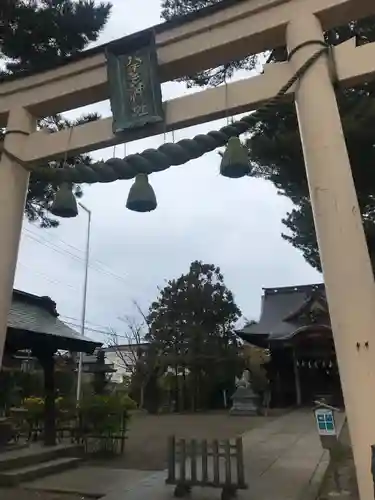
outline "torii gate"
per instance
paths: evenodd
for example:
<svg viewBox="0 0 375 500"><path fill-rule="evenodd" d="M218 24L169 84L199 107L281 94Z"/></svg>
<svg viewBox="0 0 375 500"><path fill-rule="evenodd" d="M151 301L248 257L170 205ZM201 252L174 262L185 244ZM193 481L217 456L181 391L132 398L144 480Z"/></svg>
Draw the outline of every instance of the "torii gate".
<svg viewBox="0 0 375 500"><path fill-rule="evenodd" d="M106 162L93 169L49 170L38 165L45 161L125 142L218 118L255 109L277 94L281 85L290 80L297 70L319 50L323 53L286 94L294 93L317 235L354 454L361 500L372 500L374 495L370 466L370 445L375 443L375 340L373 336L375 325L375 286L349 161L334 92L330 62L335 61L336 76L342 85L353 85L375 76L375 43L356 48L354 39L332 49L330 57L322 48L323 30L375 13L375 3L368 0L225 0L217 6L205 9L196 16L191 16L157 26L140 35L153 33L161 81L167 81L243 57L287 44L290 57L288 62L267 66L263 75L183 97L164 103L165 121L129 129L115 135L112 130L112 119L106 119L51 134L36 130L35 119L104 100L110 96L104 47L99 47L55 69L7 81L0 85L0 125L7 128L0 165L0 342L0 360L4 341L20 238L26 192L30 173L45 181L101 182L132 177L143 170L139 160L153 154ZM211 143L176 160L166 146L162 152L168 159L168 165L179 164L216 147ZM129 36L112 45L118 53L135 43ZM243 124L220 138L216 145L223 145L231 135L238 135L246 129ZM152 172L166 167L158 165Z"/></svg>

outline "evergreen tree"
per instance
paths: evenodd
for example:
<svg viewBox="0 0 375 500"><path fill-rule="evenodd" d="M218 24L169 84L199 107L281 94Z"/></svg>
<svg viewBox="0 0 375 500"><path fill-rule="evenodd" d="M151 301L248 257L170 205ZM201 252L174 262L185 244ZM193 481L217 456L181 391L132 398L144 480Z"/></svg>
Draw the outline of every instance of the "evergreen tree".
<svg viewBox="0 0 375 500"><path fill-rule="evenodd" d="M283 103L274 108L269 117L257 123L250 131L247 142L252 170L252 175L271 181L281 195L288 197L294 204L294 209L282 220L288 231L283 237L303 253L306 260L314 267L320 270L320 261L314 226L295 109L293 103ZM375 122L375 109L372 105L375 94L375 82L370 82L354 88L337 90L337 98L343 123L344 130L370 253L375 266L375 172L373 167L375 163L375 137L373 133ZM375 15L362 20L355 21L329 31L325 35L326 41L333 46L355 37L358 45L375 42ZM182 3L178 0L164 0L162 16L166 19L197 10L209 5L220 2L220 0L186 0ZM188 85L217 84L223 82L221 76L226 68L222 67L206 71L201 74L187 78ZM227 65L228 70L253 68L260 57L255 57ZM286 47L281 47L267 54L268 62L278 62L286 60Z"/></svg>
<svg viewBox="0 0 375 500"><path fill-rule="evenodd" d="M231 383L240 368L237 339L234 333L234 325L241 313L236 304L232 292L224 285L224 280L219 268L213 265L196 261L191 263L188 273L169 281L155 302L151 305L148 317L149 332L146 338L159 357L165 364L165 369L172 368L175 376L176 402L180 402L178 378L188 373L192 390L192 409L201 408L208 400L207 390L213 390Z"/></svg>
<svg viewBox="0 0 375 500"><path fill-rule="evenodd" d="M109 3L101 3L96 6L94 0L0 0L0 62L2 69L0 76L0 82L8 75L21 75L52 68L68 58L77 54L86 48L88 44L97 40L108 19L111 7ZM57 186L38 182L31 177L26 204L25 213L30 221L38 221L41 227L50 227L58 225L57 221L51 218L46 211L54 195ZM59 115L44 118L39 122L39 126L53 131L60 130L98 119L96 112L83 116L76 120L68 120ZM72 167L77 161L91 164L91 158L87 155L66 158L66 164ZM50 168L62 167L62 161L48 163ZM76 185L76 195L81 196L81 189Z"/></svg>

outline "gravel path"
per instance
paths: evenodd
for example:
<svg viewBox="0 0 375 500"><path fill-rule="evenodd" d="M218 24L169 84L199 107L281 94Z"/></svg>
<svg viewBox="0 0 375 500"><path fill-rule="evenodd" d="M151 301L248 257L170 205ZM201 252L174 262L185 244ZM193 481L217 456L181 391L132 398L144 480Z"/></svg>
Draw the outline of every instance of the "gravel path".
<svg viewBox="0 0 375 500"><path fill-rule="evenodd" d="M169 436L174 435L178 438L217 439L223 439L232 438L242 434L273 419L280 411L268 417L259 417L229 416L228 412L213 412L206 414L178 414L150 415L141 413L133 416L129 425L128 437L125 444L125 455L106 463L101 462L100 465L107 465L113 468L119 468L145 470L162 470L166 468L167 440Z"/></svg>

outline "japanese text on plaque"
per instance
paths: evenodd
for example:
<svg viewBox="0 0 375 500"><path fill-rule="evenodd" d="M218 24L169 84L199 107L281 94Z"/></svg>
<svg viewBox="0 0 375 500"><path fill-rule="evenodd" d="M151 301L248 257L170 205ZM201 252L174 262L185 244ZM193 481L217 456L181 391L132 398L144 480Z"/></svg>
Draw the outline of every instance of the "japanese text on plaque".
<svg viewBox="0 0 375 500"><path fill-rule="evenodd" d="M144 96L145 89L145 85L142 78L142 69L143 61L140 57L134 56L128 56L127 67L128 86L129 96L129 101L132 114L138 116L142 116L147 115L148 111Z"/></svg>

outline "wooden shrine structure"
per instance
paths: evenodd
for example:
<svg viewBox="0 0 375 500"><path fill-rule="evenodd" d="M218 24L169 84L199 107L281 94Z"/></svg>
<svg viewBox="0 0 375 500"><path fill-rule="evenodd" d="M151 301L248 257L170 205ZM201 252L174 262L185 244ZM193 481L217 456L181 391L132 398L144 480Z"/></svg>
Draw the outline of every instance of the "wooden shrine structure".
<svg viewBox="0 0 375 500"><path fill-rule="evenodd" d="M265 365L270 385L272 406L281 407L293 405L314 405L314 401L323 397L336 406L342 406L343 403L340 380L324 285L320 284L272 288L263 289L261 314L259 322L248 325L238 332L239 337L250 344L269 349L270 353L269 361Z"/></svg>
<svg viewBox="0 0 375 500"><path fill-rule="evenodd" d="M12 359L17 353L27 351L38 361L43 370L44 376L44 397L45 403L43 440L45 445L52 446L56 444L55 373L55 353L60 350L66 351L91 353L102 344L81 335L72 329L59 319L59 315L56 308L56 303L50 298L45 296L41 297L14 289L12 296L12 304L9 312L3 366L12 365Z"/></svg>

